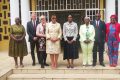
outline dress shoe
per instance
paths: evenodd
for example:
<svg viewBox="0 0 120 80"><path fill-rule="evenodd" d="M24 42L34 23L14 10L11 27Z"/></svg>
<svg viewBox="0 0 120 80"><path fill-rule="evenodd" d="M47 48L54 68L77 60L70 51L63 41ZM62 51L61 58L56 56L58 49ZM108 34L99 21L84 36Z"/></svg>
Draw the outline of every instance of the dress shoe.
<svg viewBox="0 0 120 80"><path fill-rule="evenodd" d="M44 65L41 65L41 68L44 68Z"/></svg>
<svg viewBox="0 0 120 80"><path fill-rule="evenodd" d="M94 64L91 66L95 67L96 65L96 63L92 63Z"/></svg>
<svg viewBox="0 0 120 80"><path fill-rule="evenodd" d="M32 62L32 66L35 66L37 64L33 63Z"/></svg>
<svg viewBox="0 0 120 80"><path fill-rule="evenodd" d="M105 64L104 63L100 63L101 66L105 67Z"/></svg>
<svg viewBox="0 0 120 80"><path fill-rule="evenodd" d="M49 66L49 64L45 63L44 64L45 66Z"/></svg>

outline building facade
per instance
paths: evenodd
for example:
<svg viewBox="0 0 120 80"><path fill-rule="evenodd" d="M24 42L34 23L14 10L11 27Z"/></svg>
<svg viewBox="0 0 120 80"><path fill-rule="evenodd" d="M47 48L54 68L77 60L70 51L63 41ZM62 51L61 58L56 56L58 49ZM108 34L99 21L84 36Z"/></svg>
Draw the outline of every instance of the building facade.
<svg viewBox="0 0 120 80"><path fill-rule="evenodd" d="M9 37L10 25L14 24L15 22L15 17L20 17L22 21L22 23L25 27L26 29L26 24L30 19L30 13L32 12L36 12L38 17L43 14L47 16L47 20L50 21L50 17L52 14L56 14L57 15L57 19L60 24L61 22L61 26L67 19L67 15L69 14L72 14L75 22L77 22L78 26L83 23L83 18L86 16L88 16L92 19L90 20L94 20L96 12L97 13L101 13L102 17L102 18L105 22L109 22L109 18L111 14L117 14L118 16L118 22L120 22L120 0L0 0L0 46L5 45L3 46L7 46L8 45Z"/></svg>

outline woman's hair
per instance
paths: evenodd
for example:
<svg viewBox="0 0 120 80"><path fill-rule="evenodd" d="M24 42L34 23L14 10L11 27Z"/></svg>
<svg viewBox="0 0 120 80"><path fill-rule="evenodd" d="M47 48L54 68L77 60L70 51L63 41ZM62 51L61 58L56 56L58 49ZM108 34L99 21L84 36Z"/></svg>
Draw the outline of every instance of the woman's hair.
<svg viewBox="0 0 120 80"><path fill-rule="evenodd" d="M45 19L47 18L43 15L42 14L39 18L40 23L42 18L43 19L44 18Z"/></svg>
<svg viewBox="0 0 120 80"><path fill-rule="evenodd" d="M50 16L52 17L50 18L55 17L57 16L54 14Z"/></svg>

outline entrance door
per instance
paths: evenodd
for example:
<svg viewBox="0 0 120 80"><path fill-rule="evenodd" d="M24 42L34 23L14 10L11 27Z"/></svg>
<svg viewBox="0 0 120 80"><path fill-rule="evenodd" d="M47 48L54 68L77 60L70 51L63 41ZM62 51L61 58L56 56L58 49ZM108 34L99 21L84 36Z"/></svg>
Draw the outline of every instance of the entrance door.
<svg viewBox="0 0 120 80"><path fill-rule="evenodd" d="M83 18L84 18L86 14L85 15L85 10L81 10L79 11L73 10L75 11L51 11L49 12L49 16L50 18L52 14L55 14L57 16L57 20L61 25L62 27L63 25L67 20L68 15L71 14L73 17L73 21L77 23L79 28L80 24L84 23L83 22Z"/></svg>
<svg viewBox="0 0 120 80"><path fill-rule="evenodd" d="M85 15L85 10L81 10L79 11L73 10L75 11L51 11L49 12L49 16L50 18L52 14L55 14L57 16L57 20L61 25L62 28L63 26L63 25L67 20L68 15L71 14L73 17L73 21L77 23L78 27L78 31L81 24L83 24L84 18L86 14ZM79 36L78 34L77 42L77 46L80 47ZM63 38L61 42L61 43L63 47L64 43Z"/></svg>

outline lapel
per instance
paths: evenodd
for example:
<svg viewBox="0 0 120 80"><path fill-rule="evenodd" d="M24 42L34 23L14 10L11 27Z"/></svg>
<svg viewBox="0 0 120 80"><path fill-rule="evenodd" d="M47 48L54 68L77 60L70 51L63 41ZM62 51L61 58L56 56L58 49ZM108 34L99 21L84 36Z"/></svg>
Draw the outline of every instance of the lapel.
<svg viewBox="0 0 120 80"><path fill-rule="evenodd" d="M32 29L33 29L33 24L31 20L30 24Z"/></svg>
<svg viewBox="0 0 120 80"><path fill-rule="evenodd" d="M100 28L101 26L102 21L100 19L99 26Z"/></svg>
<svg viewBox="0 0 120 80"><path fill-rule="evenodd" d="M99 20L99 27L101 27L101 20ZM96 21L97 20L94 21L95 27L97 26Z"/></svg>

